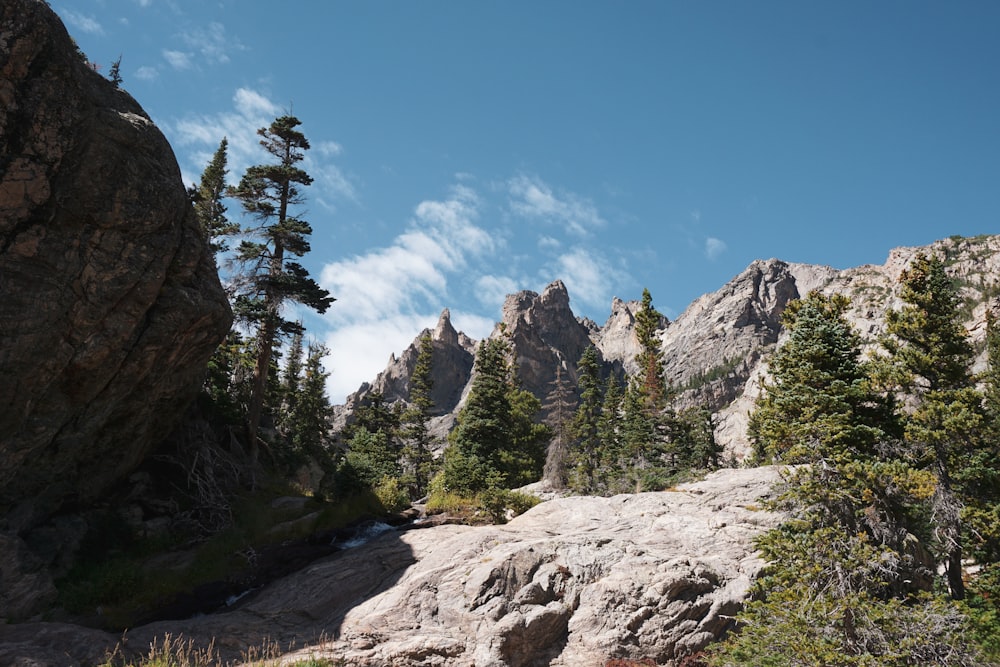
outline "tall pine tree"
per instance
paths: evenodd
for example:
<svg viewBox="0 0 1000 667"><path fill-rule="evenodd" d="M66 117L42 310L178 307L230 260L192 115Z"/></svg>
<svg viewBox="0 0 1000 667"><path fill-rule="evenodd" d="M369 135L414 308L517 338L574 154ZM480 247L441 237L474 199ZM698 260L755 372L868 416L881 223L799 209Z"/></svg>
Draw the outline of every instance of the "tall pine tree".
<svg viewBox="0 0 1000 667"><path fill-rule="evenodd" d="M433 340L429 331L420 337L419 349L414 368L409 380L409 407L402 415L403 435L406 442L403 452L405 473L412 481L411 497L418 498L426 493L432 461L431 448L433 443L429 431L433 401L431 393L433 388L432 370L433 356Z"/></svg>
<svg viewBox="0 0 1000 667"><path fill-rule="evenodd" d="M256 359L247 416L247 428L252 460L256 461L258 448L257 435L265 402L272 356L279 337L300 328L283 317L282 308L289 300L324 313L334 299L310 277L303 265L291 260L309 252L310 224L295 215L294 208L303 203L302 188L311 184L312 179L299 165L310 146L303 133L296 129L301 123L297 118L287 115L278 118L268 127L259 129L260 144L275 161L249 167L232 193L255 223L243 229L244 238L237 251L237 259L243 267L237 286L236 310L239 317L256 328Z"/></svg>
<svg viewBox="0 0 1000 667"><path fill-rule="evenodd" d="M946 570L949 589L953 598L963 599L965 588L962 569L964 538L961 516L979 477L988 472L982 469L985 449L982 437L986 422L981 395L975 388L971 370L973 350L960 317L960 300L956 287L946 273L944 264L939 258L919 253L901 276L903 307L887 315L887 334L882 341L901 389L909 394L917 405L905 418L905 436L911 455L923 469L932 471L938 480L934 501L934 515L938 544Z"/></svg>

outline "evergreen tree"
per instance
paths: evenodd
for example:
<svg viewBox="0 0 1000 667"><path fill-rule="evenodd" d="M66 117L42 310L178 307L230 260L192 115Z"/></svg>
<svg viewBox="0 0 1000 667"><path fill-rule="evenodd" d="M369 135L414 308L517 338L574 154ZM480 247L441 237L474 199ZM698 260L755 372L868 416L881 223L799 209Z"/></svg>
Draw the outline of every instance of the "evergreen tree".
<svg viewBox="0 0 1000 667"><path fill-rule="evenodd" d="M600 465L602 443L599 430L603 398L601 390L600 370L596 348L591 344L584 351L578 363L578 390L581 398L572 422L572 434L574 442L571 459L572 465L572 488L578 492L593 492L597 486L597 476Z"/></svg>
<svg viewBox="0 0 1000 667"><path fill-rule="evenodd" d="M604 394L598 424L598 440L601 445L599 452L599 460L595 476L595 486L590 492L604 494L610 492L612 482L619 477L619 472L625 464L622 423L623 419L623 404L624 398L619 380L611 373L605 385Z"/></svg>
<svg viewBox="0 0 1000 667"><path fill-rule="evenodd" d="M340 437L347 443L346 461L358 479L365 485L373 489L386 477L395 478L401 476L401 447L398 439L401 422L400 410L389 405L381 392L372 391L355 412L355 420L341 431Z"/></svg>
<svg viewBox="0 0 1000 667"><path fill-rule="evenodd" d="M667 397L667 389L663 371L663 356L657 331L662 327L665 317L652 306L652 298L649 290L644 288L640 308L636 315L635 324L636 336L641 349L636 360L639 366L639 386L641 390L644 404L651 415L662 409Z"/></svg>
<svg viewBox="0 0 1000 667"><path fill-rule="evenodd" d="M506 488L512 488L536 482L541 478L546 458L546 446L552 437L552 430L547 424L536 421L542 406L541 401L529 391L520 387L512 376L509 398L511 409L511 419L512 429L508 448L501 451L501 470Z"/></svg>
<svg viewBox="0 0 1000 667"><path fill-rule="evenodd" d="M898 427L888 415L891 404L873 389L859 357L859 341L843 317L846 300L814 294L790 305L785 320L791 335L772 360L773 381L766 386L752 419L758 452L773 459L808 464L788 469L781 503L792 518L757 543L769 565L755 585L753 598L739 617L741 630L716 651L712 664L825 665L973 665L979 659L964 633L962 614L952 605L927 593L936 574L917 545L930 537L928 503L935 490L934 476L911 466L888 435Z"/></svg>
<svg viewBox="0 0 1000 667"><path fill-rule="evenodd" d="M547 397L545 406L549 414L548 422L552 433L552 438L548 444L543 472L543 477L553 489L562 489L566 487L569 476L569 469L571 458L570 447L573 439L571 417L575 402L572 390L563 373L563 365L556 367L556 377L553 383L553 387Z"/></svg>
<svg viewBox="0 0 1000 667"><path fill-rule="evenodd" d="M300 362L295 369L290 362L285 368L288 373L294 371L302 376L293 386L289 386L295 397L290 403L290 418L286 426L293 450L308 456L329 471L333 461L326 448L326 441L329 430L330 404L325 392L326 380L329 375L322 366L322 359L328 354L328 350L322 345L310 343L306 351L304 365Z"/></svg>
<svg viewBox="0 0 1000 667"><path fill-rule="evenodd" d="M490 338L481 342L476 357L472 385L465 404L457 417L457 425L449 436L450 446L445 454L444 483L448 489L473 495L490 488L510 488L537 480L541 475L545 455L544 446L549 437L548 427L533 420L540 409L540 401L529 392L517 386L512 365L509 359L510 347L505 338Z"/></svg>
<svg viewBox="0 0 1000 667"><path fill-rule="evenodd" d="M287 415L293 413L300 394L300 386L303 363L303 333L300 329L292 334L286 355L286 363L282 379L282 412Z"/></svg>
<svg viewBox="0 0 1000 667"><path fill-rule="evenodd" d="M120 70L121 66L122 54L114 61L113 61L109 69L108 78L115 86L120 88L123 81Z"/></svg>
<svg viewBox="0 0 1000 667"><path fill-rule="evenodd" d="M751 417L748 431L757 460L769 462L798 463L819 461L832 452L852 450L856 453L870 453L876 442L885 435L886 427L892 433L892 404L872 389L865 367L859 363L861 340L843 318L850 301L839 295L829 297L813 292L804 299L790 303L782 315L782 322L790 331L788 340L774 354L769 362L772 379Z"/></svg>
<svg viewBox="0 0 1000 667"><path fill-rule="evenodd" d="M210 242L213 251L217 253L228 251L228 245L225 241L225 237L232 236L240 231L239 225L228 220L226 216L227 209L223 201L227 194L226 180L228 157L228 140L224 137L209 163L202 174L199 184L188 191L192 201L197 219Z"/></svg>
<svg viewBox="0 0 1000 667"><path fill-rule="evenodd" d="M431 450L432 440L428 430L433 404L431 394L433 387L432 371L433 351L433 341L430 333L426 332L420 339L419 351L409 384L409 407L403 414L403 433L406 443L403 454L405 462L406 475L412 479L412 498L418 498L426 493L432 462Z"/></svg>
<svg viewBox="0 0 1000 667"><path fill-rule="evenodd" d="M901 276L903 307L887 315L887 335L881 342L890 355L890 362L901 387L916 400L916 407L905 419L905 436L911 455L920 467L933 472L938 481L934 501L934 516L939 549L942 553L951 595L956 599L964 598L962 566L964 534L961 523L963 508L975 494L976 486L993 474L996 464L988 461L991 453L982 440L986 421L981 394L975 389L971 369L973 351L959 316L961 300L940 259L920 252Z"/></svg>
<svg viewBox="0 0 1000 667"><path fill-rule="evenodd" d="M715 439L715 425L711 410L704 407L692 407L677 412L669 411L667 454L671 462L671 469L674 474L682 474L694 470L711 470L719 467L722 449Z"/></svg>
<svg viewBox="0 0 1000 667"><path fill-rule="evenodd" d="M282 317L282 306L290 300L324 313L333 301L328 292L317 284L303 267L289 258L304 256L310 249L308 239L313 231L308 223L294 215L293 208L303 202L301 188L312 183L312 178L298 166L310 144L297 128L301 122L293 116L281 116L268 127L258 130L261 145L276 162L249 167L232 195L240 201L245 212L255 220L255 224L244 229L244 238L237 251L237 259L244 268L239 284L235 311L240 317L257 328L256 361L247 416L247 425L252 461L257 461L257 433L265 401L272 356L279 337L299 328Z"/></svg>
<svg viewBox="0 0 1000 667"><path fill-rule="evenodd" d="M506 341L498 337L481 341L476 355L472 385L465 404L457 416L457 425L449 436L451 444L445 458L445 483L447 488L473 494L481 490L501 483L501 454L509 445L513 427L510 388L511 369L507 358L508 348Z"/></svg>

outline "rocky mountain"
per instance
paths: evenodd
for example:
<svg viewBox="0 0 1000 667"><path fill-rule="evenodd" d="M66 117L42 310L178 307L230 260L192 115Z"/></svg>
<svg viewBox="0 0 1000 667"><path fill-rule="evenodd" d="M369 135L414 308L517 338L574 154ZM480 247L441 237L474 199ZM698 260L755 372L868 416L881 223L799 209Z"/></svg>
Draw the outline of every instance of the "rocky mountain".
<svg viewBox="0 0 1000 667"><path fill-rule="evenodd" d="M952 237L921 248L898 248L891 251L886 263L840 270L829 267L786 262L775 259L756 261L718 290L698 298L673 322L664 321L660 331L666 380L679 392L676 406L707 405L715 414L717 439L734 459L740 459L748 452L745 434L748 414L767 374L767 357L782 340L781 314L788 302L814 291L845 294L853 301L847 317L866 340L873 343L883 330L886 311L900 306L898 279L917 252L936 253L946 260L947 270L960 286L968 308L966 324L974 341L983 340L986 306L1000 294L1000 236L985 236L974 238ZM521 292L507 297L500 321L491 336L508 335L524 386L544 401L559 366L572 383L576 378L576 360L589 343L598 349L607 373L635 373L634 359L639 350L634 330L638 302L614 299L608 320L602 327L573 315L565 286L557 280L541 293ZM415 350L412 346L377 379L374 386L387 386L388 378L393 378L391 400L406 400L406 376ZM467 384L449 391L450 400L465 394L471 375L457 376L445 366L440 377L435 374L435 387L452 377ZM475 350L475 342L462 337L463 355ZM441 410L456 411L461 401L442 403ZM439 433L445 433L451 418L441 415ZM369 386L352 395L351 401L363 400ZM341 419L349 419L351 402L340 410Z"/></svg>
<svg viewBox="0 0 1000 667"><path fill-rule="evenodd" d="M195 218L171 146L134 99L96 73L78 50L57 17L42 0L5 0L0 6L0 457L0 589L0 617L26 614L12 591L24 587L37 567L18 536L63 506L91 502L132 471L161 439L169 434L201 386L208 358L229 329L231 316L211 252Z"/></svg>
<svg viewBox="0 0 1000 667"><path fill-rule="evenodd" d="M226 660L268 641L279 647L295 646L300 652L283 656L285 661L327 657L354 665L518 667L530 665L601 667L612 657L672 666L703 648L729 627L763 561L753 553L752 538L782 521L782 516L760 509L779 473L773 468L717 471L698 483L679 486L674 492L598 497L575 497L546 501L503 526L447 525L385 534L365 545L335 554L247 596L230 610L190 620L160 622L129 630L126 648L145 655L151 642L167 635L205 647L212 642ZM52 622L0 626L0 663L60 667L100 661L120 638L101 632Z"/></svg>

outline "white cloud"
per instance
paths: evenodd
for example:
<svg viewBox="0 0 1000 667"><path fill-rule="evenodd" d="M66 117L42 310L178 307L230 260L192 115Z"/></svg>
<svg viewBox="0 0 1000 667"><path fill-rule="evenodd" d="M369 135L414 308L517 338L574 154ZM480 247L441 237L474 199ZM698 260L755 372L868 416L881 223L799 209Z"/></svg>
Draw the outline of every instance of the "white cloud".
<svg viewBox="0 0 1000 667"><path fill-rule="evenodd" d="M105 34L101 23L91 16L80 13L71 9L62 8L59 13L70 25L82 32L99 35Z"/></svg>
<svg viewBox="0 0 1000 667"><path fill-rule="evenodd" d="M190 115L173 123L171 140L176 146L189 149L186 158L199 174L210 160L223 136L228 139L228 162L230 182L235 182L248 166L257 162L263 157L256 129L269 125L280 112L279 107L259 92L241 87L234 93L233 100L234 110L210 115Z"/></svg>
<svg viewBox="0 0 1000 667"><path fill-rule="evenodd" d="M707 258L713 260L720 256L727 248L727 244L721 240L710 236L706 241L704 251Z"/></svg>
<svg viewBox="0 0 1000 667"><path fill-rule="evenodd" d="M217 22L211 22L206 26L197 28L180 36L185 44L199 54L201 62L212 64L224 64L230 61L230 52L244 50L245 48L238 39L228 36L224 24Z"/></svg>
<svg viewBox="0 0 1000 667"><path fill-rule="evenodd" d="M595 229L604 227L606 222L591 201L569 192L555 193L549 185L537 177L521 174L507 181L507 189L510 199L509 203L512 211L524 217L539 218L562 226L569 232L578 236L587 236Z"/></svg>
<svg viewBox="0 0 1000 667"><path fill-rule="evenodd" d="M152 81L158 78L159 74L158 70L154 67L150 66L140 66L135 72L135 77L140 80L147 81Z"/></svg>
<svg viewBox="0 0 1000 667"><path fill-rule="evenodd" d="M152 5L152 0L136 0L136 4L137 4L141 7L146 8Z"/></svg>
<svg viewBox="0 0 1000 667"><path fill-rule="evenodd" d="M338 156L343 152L343 148L338 142L326 140L328 141L322 141L312 146L312 150L325 157L333 157Z"/></svg>
<svg viewBox="0 0 1000 667"><path fill-rule="evenodd" d="M164 49L162 52L163 57L174 69L181 70L191 69L192 65L191 56L190 52L177 51L177 50Z"/></svg>
<svg viewBox="0 0 1000 667"><path fill-rule="evenodd" d="M519 291L518 284L514 279L507 276L499 276L487 275L479 278L476 282L476 295L482 304L492 309L500 306L508 295Z"/></svg>
<svg viewBox="0 0 1000 667"><path fill-rule="evenodd" d="M538 238L538 247L543 250L558 250L562 245L560 241L552 237L543 235Z"/></svg>
<svg viewBox="0 0 1000 667"><path fill-rule="evenodd" d="M460 185L453 188L449 197L442 201L424 201L416 206L413 218L407 228L390 246L328 264L321 271L320 282L338 300L323 318L332 328L326 339L331 351L327 366L334 372L329 385L332 401L338 402L383 369L390 354L402 351L425 326L433 326L449 296L449 279L468 267L471 261L492 252L498 244L488 232L476 224L481 201L473 190ZM467 315L468 325L483 329L484 318Z"/></svg>
<svg viewBox="0 0 1000 667"><path fill-rule="evenodd" d="M548 268L544 271L547 280L561 279L565 284L571 297L591 307L599 308L611 302L613 286L621 280L621 273L604 258L593 251L580 247L575 247L570 251L558 257L554 266Z"/></svg>
<svg viewBox="0 0 1000 667"><path fill-rule="evenodd" d="M327 391L332 404L342 404L348 395L358 389L362 383L373 380L385 367L391 354L398 354L410 344L422 329L435 326L438 315L398 315L377 320L369 320L350 323L330 331L323 341L330 351L323 364L330 375L327 381ZM341 307L338 302L333 308Z"/></svg>

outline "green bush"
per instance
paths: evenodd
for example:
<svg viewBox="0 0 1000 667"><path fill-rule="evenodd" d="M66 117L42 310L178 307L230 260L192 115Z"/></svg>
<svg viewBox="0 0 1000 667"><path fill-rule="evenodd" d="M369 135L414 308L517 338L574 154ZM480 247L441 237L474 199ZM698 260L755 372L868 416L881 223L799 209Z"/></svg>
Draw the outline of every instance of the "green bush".
<svg viewBox="0 0 1000 667"><path fill-rule="evenodd" d="M374 490L376 496L386 512L397 512L409 507L410 503L407 492L398 479L394 477L384 476Z"/></svg>

